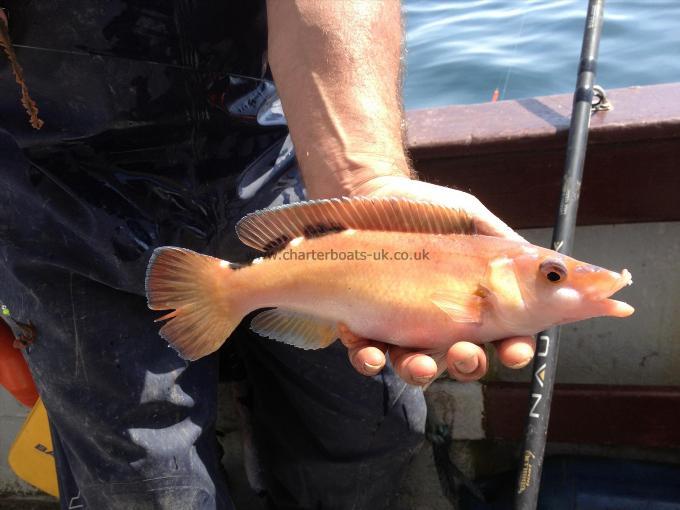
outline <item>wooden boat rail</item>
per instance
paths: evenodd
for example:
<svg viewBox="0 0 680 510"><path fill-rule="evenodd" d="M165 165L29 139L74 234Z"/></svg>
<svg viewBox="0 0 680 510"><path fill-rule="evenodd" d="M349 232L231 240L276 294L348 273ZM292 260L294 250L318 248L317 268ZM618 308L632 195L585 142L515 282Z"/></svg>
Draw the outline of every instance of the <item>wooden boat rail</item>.
<svg viewBox="0 0 680 510"><path fill-rule="evenodd" d="M572 95L568 94L483 104L452 106L427 110L415 110L407 113L408 129L407 144L417 170L423 179L471 192L513 228L523 228L552 226L559 197ZM680 83L607 90L614 110L593 114L579 212L579 224L583 225L680 220L680 202L677 198L680 182Z"/></svg>

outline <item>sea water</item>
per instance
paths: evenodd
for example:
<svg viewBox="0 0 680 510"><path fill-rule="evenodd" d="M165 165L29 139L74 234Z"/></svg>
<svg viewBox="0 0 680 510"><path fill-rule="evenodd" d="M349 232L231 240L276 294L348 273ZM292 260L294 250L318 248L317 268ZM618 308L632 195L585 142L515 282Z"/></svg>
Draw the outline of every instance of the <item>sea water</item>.
<svg viewBox="0 0 680 510"><path fill-rule="evenodd" d="M588 2L584 0L403 0L407 32L407 52L404 87L404 103L408 109L490 101L495 89L499 90L501 100L573 92ZM667 82L680 82L680 0L609 0L605 2L604 23L596 81L606 89Z"/></svg>

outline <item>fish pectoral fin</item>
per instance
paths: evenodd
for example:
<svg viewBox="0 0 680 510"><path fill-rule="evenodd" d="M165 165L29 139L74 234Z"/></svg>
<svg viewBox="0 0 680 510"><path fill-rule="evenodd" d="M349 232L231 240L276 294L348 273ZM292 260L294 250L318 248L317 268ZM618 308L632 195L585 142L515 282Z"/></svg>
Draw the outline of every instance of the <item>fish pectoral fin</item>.
<svg viewBox="0 0 680 510"><path fill-rule="evenodd" d="M251 330L262 336L306 350L320 349L328 346L338 338L336 325L313 316L279 308L275 308L260 313L253 318L250 326Z"/></svg>
<svg viewBox="0 0 680 510"><path fill-rule="evenodd" d="M526 307L515 270L515 265L513 260L507 257L501 257L491 261L488 266L485 281L485 288L494 290L494 302L498 304L507 310L522 311Z"/></svg>
<svg viewBox="0 0 680 510"><path fill-rule="evenodd" d="M478 295L469 293L450 291L436 291L431 297L432 302L449 316L453 321L463 323L474 323L481 324L482 320L482 314L484 303L484 298Z"/></svg>

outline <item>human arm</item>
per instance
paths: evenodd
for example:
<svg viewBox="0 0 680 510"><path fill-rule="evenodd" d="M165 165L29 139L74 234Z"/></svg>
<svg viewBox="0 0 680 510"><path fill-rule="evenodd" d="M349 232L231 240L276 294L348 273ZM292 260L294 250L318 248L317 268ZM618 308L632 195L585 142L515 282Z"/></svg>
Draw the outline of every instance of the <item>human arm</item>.
<svg viewBox="0 0 680 510"><path fill-rule="evenodd" d="M268 0L269 60L285 112L309 198L361 195L387 195L404 196L440 202L467 210L473 216L480 232L509 237L517 235L470 194L414 180L403 144L403 116L400 85L402 42L401 6L398 0ZM434 357L412 350L391 346L389 350L395 369L408 382L425 385L446 368L460 381L480 378L486 370L487 360L483 348L468 342L457 342L446 352ZM369 375L379 372L385 364L386 344L359 338L344 330L341 339L347 346L351 362L359 372ZM508 366L526 365L533 354L533 339L521 338L501 341L497 348L501 361Z"/></svg>

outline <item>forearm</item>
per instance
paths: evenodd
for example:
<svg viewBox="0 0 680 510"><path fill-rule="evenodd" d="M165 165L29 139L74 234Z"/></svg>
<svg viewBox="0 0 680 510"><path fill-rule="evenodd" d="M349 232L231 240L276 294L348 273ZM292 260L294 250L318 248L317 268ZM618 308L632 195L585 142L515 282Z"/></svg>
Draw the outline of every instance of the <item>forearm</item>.
<svg viewBox="0 0 680 510"><path fill-rule="evenodd" d="M311 198L335 196L349 193L365 182L377 176L409 174L409 168L403 145L402 127L403 119L400 84L402 32L400 5L399 0L268 0L269 59L286 115L305 183Z"/></svg>

